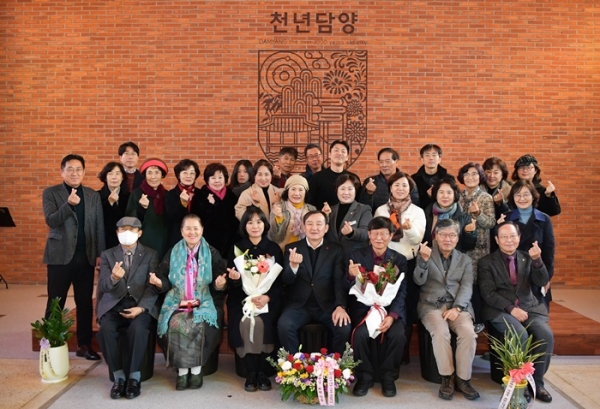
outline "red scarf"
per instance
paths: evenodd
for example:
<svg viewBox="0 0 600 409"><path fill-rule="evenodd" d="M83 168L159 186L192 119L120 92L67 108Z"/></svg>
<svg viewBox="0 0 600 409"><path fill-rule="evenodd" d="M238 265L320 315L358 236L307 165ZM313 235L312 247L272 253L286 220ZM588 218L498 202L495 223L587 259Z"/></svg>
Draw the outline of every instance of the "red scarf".
<svg viewBox="0 0 600 409"><path fill-rule="evenodd" d="M142 192L148 196L148 197L153 199L152 203L154 210L157 215L161 215L164 210L164 202L165 190L164 185L160 184L157 189L152 188L145 179L140 186Z"/></svg>
<svg viewBox="0 0 600 409"><path fill-rule="evenodd" d="M188 212L191 212L191 208L193 196L194 196L195 187L194 185L188 186L186 186L180 183L178 183L178 188L179 186L180 191L186 191L189 196L189 199L187 205Z"/></svg>
<svg viewBox="0 0 600 409"><path fill-rule="evenodd" d="M208 185L205 186L221 200L224 198L227 192L227 188L226 186L224 187L219 191L217 191L213 189Z"/></svg>

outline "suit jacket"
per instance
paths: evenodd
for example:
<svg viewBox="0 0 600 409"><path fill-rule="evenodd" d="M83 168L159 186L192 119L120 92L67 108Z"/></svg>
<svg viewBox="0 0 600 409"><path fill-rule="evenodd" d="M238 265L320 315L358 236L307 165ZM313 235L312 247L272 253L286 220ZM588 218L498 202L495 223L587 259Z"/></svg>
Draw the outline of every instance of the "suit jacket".
<svg viewBox="0 0 600 409"><path fill-rule="evenodd" d="M339 209L339 204L333 205L329 217L329 228L325 237L328 240L341 244L344 251L344 255L348 255L354 250L368 246L369 240L367 226L372 219L371 208L367 205L361 204L353 201L344 217L340 226L340 230L336 230L336 222ZM352 225L354 233L349 237L341 233L341 228L346 221L356 223Z"/></svg>
<svg viewBox="0 0 600 409"><path fill-rule="evenodd" d="M453 299L452 307L459 306L466 310L474 317L474 312L471 303L471 299L473 288L473 271L471 258L455 249L451 252L451 261L446 275L444 271L440 252L436 244L434 244L431 255L428 261L424 262L420 255L417 258L417 264L414 271L413 277L415 284L421 286L419 302L418 303L418 314L420 318L432 310L439 308L438 299L445 297L448 292Z"/></svg>
<svg viewBox="0 0 600 409"><path fill-rule="evenodd" d="M284 253L284 268L281 274L282 282L284 286L284 297L285 307L300 307L304 306L312 291L321 308L328 313L332 313L337 306L347 307L347 286L344 282L344 262L342 247L337 243L325 240L322 245L313 270L310 260L308 242L304 239L286 246ZM303 256L303 261L300 265L296 274L292 271L289 261L289 251L295 247L297 252Z"/></svg>
<svg viewBox="0 0 600 409"><path fill-rule="evenodd" d="M384 256L384 264L391 260L399 271L398 276L404 272L404 278L392 303L386 307L388 314L394 313L405 323L407 323L405 301L407 293L407 282L408 276L407 265L407 261L405 257L392 249L388 248ZM353 327L356 327L362 320L370 309L370 307L358 301L354 295L349 297L349 314L351 317ZM374 264L372 248L370 246L356 250L351 253L350 258L355 264L360 264L368 270L366 271L372 271ZM350 283L353 285L354 281Z"/></svg>
<svg viewBox="0 0 600 409"><path fill-rule="evenodd" d="M101 256L100 272L97 291L97 299L96 312L97 322L105 314L118 304L120 300L129 293L133 296L138 306L146 309L154 318L158 317L159 309L156 304L158 293L154 286L149 283L149 272L157 272L159 262L156 250L143 246L139 241L132 257L132 263L128 272L113 285L111 278L112 270L116 262L123 262L123 251L120 245L104 251Z"/></svg>
<svg viewBox="0 0 600 409"><path fill-rule="evenodd" d="M531 288L532 283L542 287L548 283L548 272L544 264L539 268L533 267L531 258L528 253L521 251L516 252L515 260L517 269L517 284L516 289L510 282L509 274L502 258L501 252L498 250L478 260L478 284L480 289L482 318L486 321L495 318L503 312L508 312L506 308L514 305L517 298L519 299L519 307L527 312L533 312L544 315L548 314L546 306L533 295Z"/></svg>
<svg viewBox="0 0 600 409"><path fill-rule="evenodd" d="M47 239L43 260L43 264L56 265L65 265L69 263L75 254L78 230L78 222L75 211L68 202L70 191L65 188L65 183L46 188L43 192L43 209L46 223L50 228ZM86 243L86 254L90 265L95 265L96 259L105 248L103 213L100 196L96 191L82 185L77 189L84 189L84 210L85 214L84 227Z"/></svg>

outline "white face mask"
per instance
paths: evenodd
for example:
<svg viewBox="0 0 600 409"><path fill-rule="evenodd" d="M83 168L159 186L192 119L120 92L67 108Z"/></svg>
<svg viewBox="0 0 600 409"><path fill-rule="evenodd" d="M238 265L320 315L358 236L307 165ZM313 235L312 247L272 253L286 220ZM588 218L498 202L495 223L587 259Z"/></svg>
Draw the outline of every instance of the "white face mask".
<svg viewBox="0 0 600 409"><path fill-rule="evenodd" d="M129 246L135 244L138 239L138 233L136 232L129 231L125 231L123 232L118 232L117 234L119 242L123 245Z"/></svg>

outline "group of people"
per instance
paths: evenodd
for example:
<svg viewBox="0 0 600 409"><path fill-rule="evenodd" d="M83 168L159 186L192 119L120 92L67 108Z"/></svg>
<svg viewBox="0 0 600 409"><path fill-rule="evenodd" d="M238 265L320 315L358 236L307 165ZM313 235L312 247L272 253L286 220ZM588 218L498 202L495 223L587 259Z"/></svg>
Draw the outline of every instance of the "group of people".
<svg viewBox="0 0 600 409"><path fill-rule="evenodd" d="M110 397L134 399L141 391L140 371L150 331L156 331L170 367L177 369L176 390L197 389L203 385L203 367L221 342L226 302L229 342L244 363L248 374L244 387L248 391L271 389L266 358L280 346L294 354L299 348L299 332L304 325L317 321L329 328L329 351L342 352L350 341L361 364L356 368L355 396L365 396L376 381L381 383L383 396L395 396L401 361L407 361L413 325L419 319L429 333L442 382L438 396L450 400L457 389L469 400L480 396L470 383L477 334L488 324L503 332L508 324L543 341L544 358L535 364L536 397L545 402L553 400L542 382L553 350L552 333L547 323L555 244L550 216L561 213L553 183L542 186L537 159L528 154L517 159L510 182L505 162L496 157L463 165L455 178L441 166L442 149L434 144L425 145L420 152L423 165L412 176L398 169L399 154L392 148L381 149L377 155L380 173L363 179L346 169L350 146L340 139L329 144L330 167L324 168L322 147L313 143L305 146L306 172L293 174L299 154L295 147L283 147L274 166L268 160L238 160L231 175L222 163L209 163L203 170L204 186L194 186L201 173L197 162L184 158L173 168L178 184L169 191L162 184L169 166L160 158L148 158L137 168L140 152L136 144L130 141L118 147L119 161L109 162L98 175L104 186L97 192L82 185L85 169L84 157L70 153L60 162L63 183L43 190L43 208L49 232L43 261L48 267L48 307L55 296L64 304L68 289L73 284L77 309L77 355L94 361L101 357L91 348L94 271L99 270L96 312L99 327L98 342L114 379ZM371 309L354 290L377 268L391 271L398 285L375 332L365 324ZM282 271L262 293L249 290L236 259L242 253L246 259L269 259ZM125 368L117 357L119 337L126 331L131 364ZM455 358L450 343L450 330L458 336Z"/></svg>

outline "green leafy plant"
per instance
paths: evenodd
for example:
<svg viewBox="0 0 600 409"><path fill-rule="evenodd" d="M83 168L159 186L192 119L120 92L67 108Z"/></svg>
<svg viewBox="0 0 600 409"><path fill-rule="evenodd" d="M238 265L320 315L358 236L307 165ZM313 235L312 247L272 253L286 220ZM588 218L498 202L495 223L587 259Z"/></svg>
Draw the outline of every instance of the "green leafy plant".
<svg viewBox="0 0 600 409"><path fill-rule="evenodd" d="M37 320L31 324L36 333L35 334L38 339L47 339L51 347L58 347L64 345L73 334L68 331L74 322L74 320L69 315L69 309L66 308L61 310L59 302L60 302L60 297L55 297L51 303L51 312L49 318L42 318L42 320Z"/></svg>

